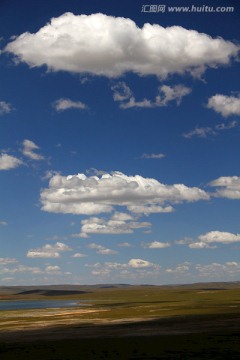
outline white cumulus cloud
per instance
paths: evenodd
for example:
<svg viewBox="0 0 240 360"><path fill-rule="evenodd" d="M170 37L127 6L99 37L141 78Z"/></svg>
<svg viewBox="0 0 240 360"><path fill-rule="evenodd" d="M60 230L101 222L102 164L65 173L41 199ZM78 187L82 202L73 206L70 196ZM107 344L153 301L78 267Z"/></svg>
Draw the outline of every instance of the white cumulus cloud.
<svg viewBox="0 0 240 360"><path fill-rule="evenodd" d="M221 114L222 116L227 117L233 115L240 115L240 97L228 96L226 96L221 94L217 94L213 96L208 100L208 102L207 107L212 109L216 112Z"/></svg>
<svg viewBox="0 0 240 360"><path fill-rule="evenodd" d="M213 38L206 34L184 28L180 26L173 26L165 28L157 24L146 23L142 28L138 27L135 22L128 18L108 16L100 13L88 15L76 15L69 12L52 19L36 33L26 32L17 37L5 47L4 51L13 53L18 61L26 62L31 68L46 65L49 70L56 71L65 71L85 74L104 75L108 77L118 77L129 71L142 75L154 75L165 77L173 73L180 73L189 72L194 75L203 73L207 67L215 68L220 65L228 64L232 58L236 57L240 47L229 41L225 41L221 38Z"/></svg>
<svg viewBox="0 0 240 360"><path fill-rule="evenodd" d="M228 232L219 231L215 230L217 231L211 231L206 233L199 236L195 239L185 239L177 241L176 243L180 245L187 245L190 247L188 248L197 249L214 249L216 248L218 244L223 244L227 245L230 244L239 243L240 241L240 234L235 234Z"/></svg>
<svg viewBox="0 0 240 360"><path fill-rule="evenodd" d="M16 168L22 165L23 163L23 161L13 156L9 155L5 153L2 153L0 156L0 170L8 170Z"/></svg>
<svg viewBox="0 0 240 360"><path fill-rule="evenodd" d="M238 242L240 242L240 234L235 234L227 232L216 231L212 231L205 234L199 236L198 239L201 241L199 242L210 243L219 243L228 244Z"/></svg>
<svg viewBox="0 0 240 360"><path fill-rule="evenodd" d="M87 257L87 255L82 253L76 253L71 256L74 258L80 258Z"/></svg>
<svg viewBox="0 0 240 360"><path fill-rule="evenodd" d="M57 242L57 243L53 245L47 244L45 245L41 248L34 249L30 249L27 254L27 257L32 258L57 258L61 257L60 253L62 252L71 251L72 249L67 245L63 243L59 242Z"/></svg>
<svg viewBox="0 0 240 360"><path fill-rule="evenodd" d="M127 234L132 233L136 229L147 228L151 227L151 223L147 222L130 221L126 220L116 219L114 214L110 220L106 220L101 218L93 217L81 221L82 226L81 228L81 232L78 236L87 238L89 234Z"/></svg>
<svg viewBox="0 0 240 360"><path fill-rule="evenodd" d="M232 199L240 199L240 177L236 176L223 176L216 179L209 183L209 186L218 188L214 194L214 196Z"/></svg>
<svg viewBox="0 0 240 360"><path fill-rule="evenodd" d="M59 274L61 273L61 269L60 267L56 265L57 266L52 266L50 265L45 268L45 272L49 274Z"/></svg>
<svg viewBox="0 0 240 360"><path fill-rule="evenodd" d="M111 212L115 206L122 206L127 207L130 211L134 211L134 207L144 206L145 212L154 212L154 206L157 206L156 212L169 212L173 210L168 207L164 210L158 207L166 203L172 203L191 202L209 199L209 195L203 190L196 187L188 187L183 184L165 185L154 179L149 178L145 178L139 175L133 176L128 176L120 172L114 172L110 174L105 174L100 177L94 176L87 177L86 175L82 174L63 176L59 174L53 176L49 182L49 187L41 191L42 210L50 212L59 213L85 214L87 215ZM138 213L140 208L135 208Z"/></svg>
<svg viewBox="0 0 240 360"><path fill-rule="evenodd" d="M140 259L136 259L134 258L130 260L129 259L128 265L129 267L134 268L145 268L154 267L158 266L148 261Z"/></svg>

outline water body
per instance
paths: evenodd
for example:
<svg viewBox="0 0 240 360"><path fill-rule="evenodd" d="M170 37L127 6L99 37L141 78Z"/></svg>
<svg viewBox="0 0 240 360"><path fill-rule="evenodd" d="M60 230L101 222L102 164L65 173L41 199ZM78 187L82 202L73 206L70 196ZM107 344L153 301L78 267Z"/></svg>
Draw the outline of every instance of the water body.
<svg viewBox="0 0 240 360"><path fill-rule="evenodd" d="M76 302L78 301L64 300L18 300L16 301L0 301L0 311L3 310L13 310L30 309L61 308L69 307L86 306L87 304Z"/></svg>

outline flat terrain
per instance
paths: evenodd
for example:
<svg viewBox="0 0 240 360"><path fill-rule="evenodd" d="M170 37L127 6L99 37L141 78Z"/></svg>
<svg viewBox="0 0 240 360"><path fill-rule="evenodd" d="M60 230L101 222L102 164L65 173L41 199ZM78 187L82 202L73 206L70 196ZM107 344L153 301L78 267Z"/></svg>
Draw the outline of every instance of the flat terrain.
<svg viewBox="0 0 240 360"><path fill-rule="evenodd" d="M181 286L129 286L123 285L81 286L19 287L0 288L0 300L38 300L43 299L52 300L61 299L79 301L79 307L56 309L20 310L0 311L0 360L11 359L33 360L54 359L58 360L69 359L208 359L240 359L240 283L215 283L213 284L200 284Z"/></svg>

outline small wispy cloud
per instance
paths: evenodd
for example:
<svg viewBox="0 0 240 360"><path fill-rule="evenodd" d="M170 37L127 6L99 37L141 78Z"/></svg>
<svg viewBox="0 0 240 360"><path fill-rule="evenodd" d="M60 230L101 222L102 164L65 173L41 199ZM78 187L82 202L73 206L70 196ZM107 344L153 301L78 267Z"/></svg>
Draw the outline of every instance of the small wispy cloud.
<svg viewBox="0 0 240 360"><path fill-rule="evenodd" d="M80 258L87 257L87 255L82 253L76 253L72 255L72 258Z"/></svg>
<svg viewBox="0 0 240 360"><path fill-rule="evenodd" d="M63 98L56 100L53 104L54 109L59 112L60 112L71 109L75 109L84 110L88 108L87 105L80 101L74 101L69 99Z"/></svg>
<svg viewBox="0 0 240 360"><path fill-rule="evenodd" d="M0 115L8 114L12 112L13 110L13 108L11 104L4 101L0 101Z"/></svg>
<svg viewBox="0 0 240 360"><path fill-rule="evenodd" d="M162 249L167 248L171 246L170 243L166 242L162 242L154 241L155 242L147 243L142 243L142 245L144 248L153 249Z"/></svg>
<svg viewBox="0 0 240 360"><path fill-rule="evenodd" d="M31 159L31 160L40 161L45 159L43 155L36 153L36 151L40 149L38 145L36 145L33 141L26 139L23 141L23 145L22 154L27 157Z"/></svg>
<svg viewBox="0 0 240 360"><path fill-rule="evenodd" d="M196 137L205 138L210 135L216 136L217 135L222 131L232 129L239 125L239 122L237 121L233 121L227 124L223 123L216 125L213 127L195 127L195 129L187 133L185 133L184 132L183 137L188 138L188 139L196 136Z"/></svg>
<svg viewBox="0 0 240 360"><path fill-rule="evenodd" d="M98 254L105 255L113 255L119 253L116 251L111 249L105 248L103 249L101 249L97 251Z"/></svg>
<svg viewBox="0 0 240 360"><path fill-rule="evenodd" d="M6 265L16 263L19 261L14 258L0 258L0 265Z"/></svg>
<svg viewBox="0 0 240 360"><path fill-rule="evenodd" d="M45 272L48 274L60 274L61 272L61 268L58 266L57 265L53 266L50 265L45 268Z"/></svg>
<svg viewBox="0 0 240 360"><path fill-rule="evenodd" d="M88 247L91 249L92 249L96 250L97 254L106 255L113 255L118 253L117 251L103 247L104 246L94 243L90 243Z"/></svg>
<svg viewBox="0 0 240 360"><path fill-rule="evenodd" d="M141 157L143 159L161 159L165 157L166 155L162 153L154 154L156 153L148 154L144 153Z"/></svg>
<svg viewBox="0 0 240 360"><path fill-rule="evenodd" d="M151 108L162 107L167 106L170 102L175 101L179 106L183 97L191 93L191 89L186 87L182 85L177 85L173 86L163 85L158 88L158 93L154 100L150 100L145 98L140 101L136 101L135 97L131 89L127 86L125 82L119 82L113 86L112 85L113 97L114 101L119 102L122 109L127 109L136 107L141 108Z"/></svg>
<svg viewBox="0 0 240 360"><path fill-rule="evenodd" d="M121 247L131 247L131 244L127 242L121 242L123 243L119 243L118 246Z"/></svg>
<svg viewBox="0 0 240 360"><path fill-rule="evenodd" d="M43 175L41 179L44 181L44 180L48 180L52 177L61 173L57 172L59 171L50 170L46 171L44 177Z"/></svg>

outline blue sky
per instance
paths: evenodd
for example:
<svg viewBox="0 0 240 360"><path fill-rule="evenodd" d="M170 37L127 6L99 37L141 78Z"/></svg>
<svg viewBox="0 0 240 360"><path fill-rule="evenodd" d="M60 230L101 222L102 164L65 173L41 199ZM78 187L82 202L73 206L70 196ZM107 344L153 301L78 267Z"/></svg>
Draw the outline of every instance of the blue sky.
<svg viewBox="0 0 240 360"><path fill-rule="evenodd" d="M239 144L240 99L239 94L239 29L240 6L232 1L211 1L212 10L205 9L201 1L132 2L63 0L34 2L9 0L0 3L0 81L0 172L1 190L0 213L0 281L1 285L48 284L143 283L162 284L207 281L239 281L240 259L239 201L240 197ZM189 12L170 10L168 6L175 7L189 6ZM164 13L157 6L166 4ZM200 10L192 10L192 4Z"/></svg>

